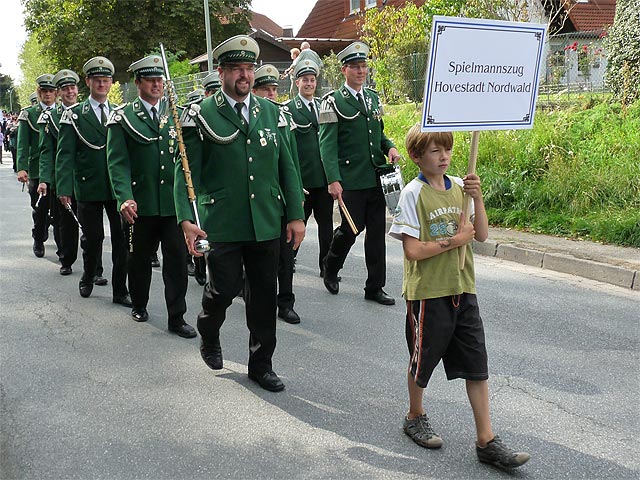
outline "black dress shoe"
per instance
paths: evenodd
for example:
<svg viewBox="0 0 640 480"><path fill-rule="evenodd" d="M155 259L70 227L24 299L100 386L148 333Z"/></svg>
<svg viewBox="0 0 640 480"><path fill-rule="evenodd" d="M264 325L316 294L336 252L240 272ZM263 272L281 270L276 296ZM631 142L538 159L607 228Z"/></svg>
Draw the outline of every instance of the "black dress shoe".
<svg viewBox="0 0 640 480"><path fill-rule="evenodd" d="M187 272L188 276L194 276L195 274L195 265L191 262L187 264Z"/></svg>
<svg viewBox="0 0 640 480"><path fill-rule="evenodd" d="M278 317L282 319L286 322L290 324L299 324L301 320L298 314L291 308L282 308L278 310Z"/></svg>
<svg viewBox="0 0 640 480"><path fill-rule="evenodd" d="M151 266L156 268L161 266L160 265L160 264L157 253L156 253L152 255L151 262Z"/></svg>
<svg viewBox="0 0 640 480"><path fill-rule="evenodd" d="M395 299L384 292L381 288L377 290L372 292L365 292L365 299L375 301L380 304L385 305L395 305Z"/></svg>
<svg viewBox="0 0 640 480"><path fill-rule="evenodd" d="M96 275L94 278L93 283L94 285L103 286L107 285L108 284L108 280L100 275Z"/></svg>
<svg viewBox="0 0 640 480"><path fill-rule="evenodd" d="M36 257L41 258L45 255L45 250L44 243L39 241L34 240L33 247L33 251Z"/></svg>
<svg viewBox="0 0 640 480"><path fill-rule="evenodd" d="M134 321L139 322L145 322L149 319L149 315L146 309L147 308L135 308L135 306L132 310L131 314Z"/></svg>
<svg viewBox="0 0 640 480"><path fill-rule="evenodd" d="M60 267L60 274L64 276L71 275L72 273L72 267L68 266L64 266Z"/></svg>
<svg viewBox="0 0 640 480"><path fill-rule="evenodd" d="M331 294L335 295L339 293L339 282L338 278L336 274L331 274L326 271L323 280L324 284L326 288Z"/></svg>
<svg viewBox="0 0 640 480"><path fill-rule="evenodd" d="M325 274L325 270L321 268L319 276L322 278L324 278ZM343 278L339 275L336 276L338 282L340 282L342 279Z"/></svg>
<svg viewBox="0 0 640 480"><path fill-rule="evenodd" d="M126 307L132 307L133 305L132 301L129 294L127 294L123 296L114 296L112 301L114 303L122 305Z"/></svg>
<svg viewBox="0 0 640 480"><path fill-rule="evenodd" d="M168 328L169 331L181 337L186 338L193 338L197 336L195 329L190 325L186 323L183 323L179 325L169 325Z"/></svg>
<svg viewBox="0 0 640 480"><path fill-rule="evenodd" d="M272 371L268 371L261 374L257 374L250 371L248 373L248 377L252 380L256 382L264 389L269 391L276 392L284 390L285 386L276 374Z"/></svg>
<svg viewBox="0 0 640 480"><path fill-rule="evenodd" d="M205 363L208 367L214 370L219 370L223 368L223 361L222 352L219 339L215 340L215 341L205 344L201 341L200 350L201 356Z"/></svg>
<svg viewBox="0 0 640 480"><path fill-rule="evenodd" d="M79 292L81 296L81 297L86 298L90 296L92 292L93 288L93 283L89 282L84 282L82 279L79 284Z"/></svg>

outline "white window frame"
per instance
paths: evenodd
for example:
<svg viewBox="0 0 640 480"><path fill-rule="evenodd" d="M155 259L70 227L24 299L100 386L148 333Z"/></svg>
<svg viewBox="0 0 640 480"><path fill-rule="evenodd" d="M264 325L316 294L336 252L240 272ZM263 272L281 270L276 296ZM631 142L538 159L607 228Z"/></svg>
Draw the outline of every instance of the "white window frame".
<svg viewBox="0 0 640 480"><path fill-rule="evenodd" d="M349 0L350 10L350 14L352 14L360 11L360 0ZM354 8L354 4L356 5Z"/></svg>
<svg viewBox="0 0 640 480"><path fill-rule="evenodd" d="M365 8L367 9L377 7L377 0L365 0Z"/></svg>

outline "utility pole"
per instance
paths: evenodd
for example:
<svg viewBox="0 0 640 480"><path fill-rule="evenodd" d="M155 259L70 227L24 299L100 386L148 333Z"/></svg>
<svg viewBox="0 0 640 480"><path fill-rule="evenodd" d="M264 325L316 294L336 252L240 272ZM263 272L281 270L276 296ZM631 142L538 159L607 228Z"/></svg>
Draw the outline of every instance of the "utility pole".
<svg viewBox="0 0 640 480"><path fill-rule="evenodd" d="M209 11L209 7L208 0L204 0L205 30L206 28L206 40L208 59L208 71L210 74L213 70L212 45L211 36L210 18Z"/></svg>

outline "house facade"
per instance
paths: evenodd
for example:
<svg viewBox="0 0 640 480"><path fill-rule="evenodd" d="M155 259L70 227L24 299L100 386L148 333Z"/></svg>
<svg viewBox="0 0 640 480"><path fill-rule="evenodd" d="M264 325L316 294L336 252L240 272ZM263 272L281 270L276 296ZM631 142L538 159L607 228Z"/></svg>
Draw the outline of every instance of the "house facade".
<svg viewBox="0 0 640 480"><path fill-rule="evenodd" d="M599 90L604 88L604 76L607 64L607 58L603 43L608 28L614 21L616 4L616 0L583 0L572 4L562 1L563 15L554 15L552 19L547 17L550 24L550 33L546 48L547 58L543 80L543 90L548 87L551 91L574 90Z"/></svg>

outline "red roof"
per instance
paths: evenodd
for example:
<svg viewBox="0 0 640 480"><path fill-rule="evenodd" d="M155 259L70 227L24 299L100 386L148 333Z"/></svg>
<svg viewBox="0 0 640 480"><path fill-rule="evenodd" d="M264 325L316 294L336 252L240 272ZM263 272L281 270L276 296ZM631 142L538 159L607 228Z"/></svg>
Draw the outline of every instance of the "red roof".
<svg viewBox="0 0 640 480"><path fill-rule="evenodd" d="M252 17L250 21L250 26L258 31L260 29L270 34L274 37L281 37L283 34L283 28L277 24L265 15L252 11L251 10Z"/></svg>
<svg viewBox="0 0 640 480"><path fill-rule="evenodd" d="M589 0L588 2L582 3L577 3L572 6L565 6L568 11L569 17L576 31L598 31L612 24L614 20L615 14L616 0Z"/></svg>
<svg viewBox="0 0 640 480"><path fill-rule="evenodd" d="M359 13L350 14L350 0L318 0L300 29L295 36L301 38L336 38L351 39L358 38L358 19L361 17ZM387 0L384 5L402 6L407 3L414 3L419 6L424 4L426 0ZM382 8L382 0L377 0L378 8Z"/></svg>
<svg viewBox="0 0 640 480"><path fill-rule="evenodd" d="M335 38L334 36L337 26L341 24L345 18L345 9L344 2L339 0L318 0L295 37Z"/></svg>

